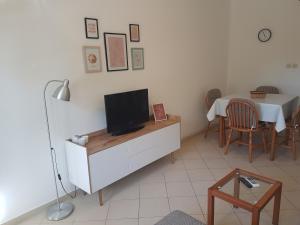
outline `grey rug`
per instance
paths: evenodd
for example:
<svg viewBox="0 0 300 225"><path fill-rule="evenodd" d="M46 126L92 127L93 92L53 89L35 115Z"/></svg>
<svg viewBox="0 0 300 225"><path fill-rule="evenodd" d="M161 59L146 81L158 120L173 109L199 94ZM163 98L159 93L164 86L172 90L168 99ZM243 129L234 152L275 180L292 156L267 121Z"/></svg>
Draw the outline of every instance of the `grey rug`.
<svg viewBox="0 0 300 225"><path fill-rule="evenodd" d="M177 210L172 212L166 216L154 225L206 225L192 217L181 211L180 211Z"/></svg>

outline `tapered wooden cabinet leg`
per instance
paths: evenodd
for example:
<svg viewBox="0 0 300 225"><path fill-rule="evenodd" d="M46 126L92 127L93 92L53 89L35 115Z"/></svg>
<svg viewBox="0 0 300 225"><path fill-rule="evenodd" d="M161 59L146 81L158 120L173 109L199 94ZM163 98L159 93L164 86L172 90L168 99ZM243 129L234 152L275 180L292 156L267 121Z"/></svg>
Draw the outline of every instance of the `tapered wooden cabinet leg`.
<svg viewBox="0 0 300 225"><path fill-rule="evenodd" d="M208 190L208 207L207 209L208 211L207 214L208 212L207 217L208 217L207 220L207 225L214 225L214 197L211 192L211 190Z"/></svg>
<svg viewBox="0 0 300 225"><path fill-rule="evenodd" d="M98 191L99 201L100 206L101 206L105 205L103 203L103 194L102 189Z"/></svg>
<svg viewBox="0 0 300 225"><path fill-rule="evenodd" d="M172 165L173 164L175 163L175 155L173 151L170 155Z"/></svg>
<svg viewBox="0 0 300 225"><path fill-rule="evenodd" d="M279 224L279 220L280 208L281 196L282 186L280 186L280 187L277 191L274 198L274 202L273 215L272 223L273 225L277 225Z"/></svg>

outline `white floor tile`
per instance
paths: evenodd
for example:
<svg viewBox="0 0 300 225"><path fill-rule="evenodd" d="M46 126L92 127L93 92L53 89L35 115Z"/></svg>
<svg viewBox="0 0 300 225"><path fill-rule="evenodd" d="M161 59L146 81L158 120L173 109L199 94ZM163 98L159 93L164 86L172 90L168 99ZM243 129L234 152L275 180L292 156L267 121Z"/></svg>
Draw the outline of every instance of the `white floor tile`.
<svg viewBox="0 0 300 225"><path fill-rule="evenodd" d="M153 225L162 219L164 217L153 217L151 218L140 218L139 221L139 225Z"/></svg>
<svg viewBox="0 0 300 225"><path fill-rule="evenodd" d="M234 213L222 214L217 214L216 212L215 217L215 225L240 225L240 222L238 218Z"/></svg>
<svg viewBox="0 0 300 225"><path fill-rule="evenodd" d="M167 194L166 187L165 183L151 183L147 184L141 184L140 187L140 198L150 198L163 197L167 197Z"/></svg>
<svg viewBox="0 0 300 225"><path fill-rule="evenodd" d="M116 201L112 201L110 204L108 215L108 219L115 219L134 218L138 218L139 202L139 200L120 200Z"/></svg>
<svg viewBox="0 0 300 225"><path fill-rule="evenodd" d="M194 215L198 214L202 214L202 212L196 197L170 197L169 200L171 211L178 210L182 211L189 214L194 214Z"/></svg>
<svg viewBox="0 0 300 225"><path fill-rule="evenodd" d="M206 158L205 160L206 164L209 169L219 169L221 168L226 169L230 168L230 167L226 160L224 159L218 158L220 159L214 159Z"/></svg>
<svg viewBox="0 0 300 225"><path fill-rule="evenodd" d="M180 197L189 196L193 196L195 195L191 184L190 182L168 182L170 183L166 183L167 189L167 193L169 197Z"/></svg>
<svg viewBox="0 0 300 225"><path fill-rule="evenodd" d="M184 165L186 169L203 169L207 168L206 164L205 164L204 160L200 159L187 159L183 160Z"/></svg>
<svg viewBox="0 0 300 225"><path fill-rule="evenodd" d="M212 186L215 182L216 181L195 181L197 182L192 182L192 185L194 190L197 195L207 195L208 193L208 188Z"/></svg>
<svg viewBox="0 0 300 225"><path fill-rule="evenodd" d="M105 225L138 225L139 223L138 224L138 219L120 219L118 220L107 220Z"/></svg>
<svg viewBox="0 0 300 225"><path fill-rule="evenodd" d="M188 175L190 179L192 182L195 181L206 181L215 180L213 175L210 171L209 169L194 169L192 170L187 170Z"/></svg>
<svg viewBox="0 0 300 225"><path fill-rule="evenodd" d="M75 222L71 225L105 225L105 220L103 221L89 221L79 222Z"/></svg>
<svg viewBox="0 0 300 225"><path fill-rule="evenodd" d="M164 173L166 181L167 182L189 182L189 179L186 171L182 169L183 170L179 170L167 171Z"/></svg>
<svg viewBox="0 0 300 225"><path fill-rule="evenodd" d="M167 215L170 211L168 200L167 198L152 198L148 199L140 199L140 209L139 216L142 217L163 217Z"/></svg>

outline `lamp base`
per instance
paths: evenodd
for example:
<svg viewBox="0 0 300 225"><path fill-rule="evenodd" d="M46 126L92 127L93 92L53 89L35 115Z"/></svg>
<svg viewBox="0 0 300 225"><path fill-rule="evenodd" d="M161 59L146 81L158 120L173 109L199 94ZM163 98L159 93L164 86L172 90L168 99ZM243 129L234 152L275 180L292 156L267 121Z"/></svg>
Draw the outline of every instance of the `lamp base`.
<svg viewBox="0 0 300 225"><path fill-rule="evenodd" d="M58 204L56 204L48 208L47 216L49 221L58 221L66 218L72 213L74 209L74 205L70 203L60 203L60 209Z"/></svg>

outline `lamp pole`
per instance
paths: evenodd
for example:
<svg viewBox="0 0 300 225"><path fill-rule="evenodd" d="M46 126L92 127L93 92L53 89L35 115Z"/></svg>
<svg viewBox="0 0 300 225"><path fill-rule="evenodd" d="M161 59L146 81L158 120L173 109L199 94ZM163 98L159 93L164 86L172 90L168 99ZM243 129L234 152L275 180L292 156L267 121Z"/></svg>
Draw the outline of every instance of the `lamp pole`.
<svg viewBox="0 0 300 225"><path fill-rule="evenodd" d="M56 173L57 169L57 166L55 149L53 147L52 143L49 123L48 114L47 104L46 91L48 87L51 83L59 83L63 84L59 86L56 90L53 95L53 97L59 100L68 101L70 100L70 92L68 87L69 81L67 80L62 81L60 80L52 80L47 82L44 88L43 96L44 98L44 105L48 136L49 146L51 158L53 174L54 184L55 184L56 198L56 204L52 206L48 209L48 219L51 220L58 221L56 220L61 220L67 217L73 212L74 206L70 203L61 203L59 197L58 189L57 184L57 179L56 177L60 175Z"/></svg>

